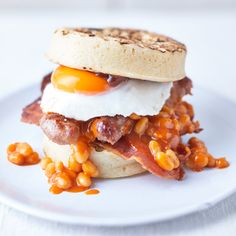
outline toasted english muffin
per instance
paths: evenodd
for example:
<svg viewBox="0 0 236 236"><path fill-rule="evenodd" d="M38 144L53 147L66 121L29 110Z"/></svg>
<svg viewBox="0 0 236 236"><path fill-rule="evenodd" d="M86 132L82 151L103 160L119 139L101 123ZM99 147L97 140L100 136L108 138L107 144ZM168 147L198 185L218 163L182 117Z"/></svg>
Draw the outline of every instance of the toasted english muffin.
<svg viewBox="0 0 236 236"><path fill-rule="evenodd" d="M99 172L98 178L115 178L131 176L145 172L145 171L138 162L132 159L126 160L110 152L104 150L100 152L98 152L93 149L89 158L96 166ZM59 145L53 142L46 137L48 136L44 136L43 143L43 149L46 155L54 161L58 160L63 162L65 166L68 166L68 162L70 154L71 154L71 150L69 145Z"/></svg>
<svg viewBox="0 0 236 236"><path fill-rule="evenodd" d="M51 61L68 67L121 76L137 79L148 80L159 82L166 82L179 80L185 77L185 69L184 71L186 52L186 48L184 44L178 42L171 38L151 32L131 29L109 28L98 29L90 28L62 28L55 31L53 35L51 45L46 55Z"/></svg>

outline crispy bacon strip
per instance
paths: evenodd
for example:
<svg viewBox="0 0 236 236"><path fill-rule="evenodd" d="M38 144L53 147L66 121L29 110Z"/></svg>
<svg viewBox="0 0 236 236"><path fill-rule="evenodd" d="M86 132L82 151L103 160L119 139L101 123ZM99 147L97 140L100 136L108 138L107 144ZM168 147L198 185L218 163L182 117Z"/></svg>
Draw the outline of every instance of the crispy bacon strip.
<svg viewBox="0 0 236 236"><path fill-rule="evenodd" d="M21 119L21 121L26 123L38 125L40 124L40 119L42 118L43 114L42 110L40 106L41 99L41 95L40 97L30 104L25 107L22 112ZM50 82L51 74L53 73L50 73L43 77L41 84L41 92L42 94L45 88Z"/></svg>
<svg viewBox="0 0 236 236"><path fill-rule="evenodd" d="M171 90L171 94L169 98L167 100L165 104L170 107L175 107L175 105L177 105L185 95L191 95L192 83L192 82L189 78L185 77L184 79L177 81L174 82Z"/></svg>
<svg viewBox="0 0 236 236"><path fill-rule="evenodd" d="M23 109L21 117L21 121L27 123L32 124L39 125L41 119L43 115L43 113L41 109L40 104L41 98L39 98L32 103L27 106Z"/></svg>
<svg viewBox="0 0 236 236"><path fill-rule="evenodd" d="M41 92L43 93L44 90L49 83L50 83L51 79L52 72L49 73L43 77L41 84Z"/></svg>
<svg viewBox="0 0 236 236"><path fill-rule="evenodd" d="M126 136L119 140L116 144L112 145L104 143L97 143L98 146L102 147L107 150L124 158L125 159L134 158L137 162L141 164L143 168L155 175L161 177L171 179L181 180L182 179L184 175L184 171L181 165L180 167L179 167L171 171L167 171L161 168L155 161L152 155L149 150L148 145L148 141L143 139L142 141L141 141L139 136L134 133L130 135Z"/></svg>

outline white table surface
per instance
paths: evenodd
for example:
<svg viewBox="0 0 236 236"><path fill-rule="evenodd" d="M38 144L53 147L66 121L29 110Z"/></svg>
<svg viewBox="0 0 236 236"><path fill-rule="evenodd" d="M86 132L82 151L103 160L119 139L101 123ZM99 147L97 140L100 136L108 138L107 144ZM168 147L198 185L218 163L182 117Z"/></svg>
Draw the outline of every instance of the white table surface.
<svg viewBox="0 0 236 236"><path fill-rule="evenodd" d="M40 12L5 12L0 10L0 98L14 91L39 81L44 74L51 70L54 66L42 56L49 44L51 32L58 26L74 26L78 25L89 26L111 26L136 27L153 30L170 35L186 44L188 48L188 54L186 68L187 74L198 84L216 91L225 96L236 101L236 15L236 11L224 12L183 12L179 13L171 12L167 13L159 12L134 13L126 12L111 12L107 13L89 12L84 13L67 11L57 13L48 11ZM38 236L59 235L138 235L215 235L236 235L236 193L227 199L207 210L172 220L154 224L113 228L78 226L65 225L36 218L17 211L0 203L0 235L7 236L22 235L26 236L31 235ZM0 139L5 137L1 134Z"/></svg>

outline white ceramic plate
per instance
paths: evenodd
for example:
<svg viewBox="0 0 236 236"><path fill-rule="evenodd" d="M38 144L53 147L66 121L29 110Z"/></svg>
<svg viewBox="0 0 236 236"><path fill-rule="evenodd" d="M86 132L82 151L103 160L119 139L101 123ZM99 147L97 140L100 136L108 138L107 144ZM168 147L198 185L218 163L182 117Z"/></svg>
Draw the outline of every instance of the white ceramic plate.
<svg viewBox="0 0 236 236"><path fill-rule="evenodd" d="M82 193L63 193L59 195L49 194L47 181L39 166L18 167L9 163L6 159L5 150L8 144L17 141L28 141L37 151L41 152L41 130L37 127L21 123L20 119L21 109L32 101L39 93L37 85L15 93L0 102L0 157L0 199L3 203L30 214L47 219L76 224L99 225L127 225L157 221L161 221L204 209L223 199L236 190L236 163L235 159L236 155L235 141L236 137L236 108L235 104L211 92L204 90L194 89L194 96L189 99L194 105L197 116L205 130L199 135L206 143L212 153L218 156L226 156L231 164L230 168L221 170L215 169L204 171L200 173L188 172L184 181L164 180L149 174L113 180L99 180L94 184L102 192L98 195L89 196Z"/></svg>

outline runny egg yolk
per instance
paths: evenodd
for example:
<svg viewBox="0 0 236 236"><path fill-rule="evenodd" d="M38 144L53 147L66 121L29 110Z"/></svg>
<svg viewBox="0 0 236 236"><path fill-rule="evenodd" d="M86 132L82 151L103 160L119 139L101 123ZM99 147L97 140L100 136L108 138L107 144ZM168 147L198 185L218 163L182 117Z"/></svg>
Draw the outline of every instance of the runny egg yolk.
<svg viewBox="0 0 236 236"><path fill-rule="evenodd" d="M87 71L76 69L71 68L64 66L60 66L56 68L56 69L53 73L51 78L51 82L55 88L62 90L66 92L75 93L79 92L80 93L91 94L95 94L103 92L109 89L109 85L107 80L97 74Z"/></svg>

